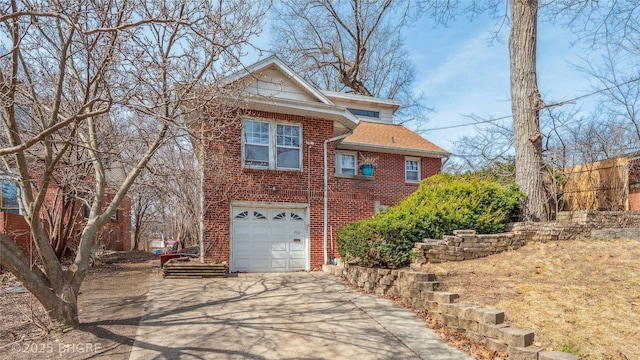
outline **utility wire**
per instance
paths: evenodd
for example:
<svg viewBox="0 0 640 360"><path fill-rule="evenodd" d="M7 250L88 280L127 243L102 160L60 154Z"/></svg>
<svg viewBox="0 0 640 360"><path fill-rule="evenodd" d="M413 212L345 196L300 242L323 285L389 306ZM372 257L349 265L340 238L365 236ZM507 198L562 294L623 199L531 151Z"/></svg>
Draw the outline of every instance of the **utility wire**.
<svg viewBox="0 0 640 360"><path fill-rule="evenodd" d="M590 93L575 97L571 99L556 103L549 104L543 107L546 108L560 106L580 100L600 93L605 92L617 87L640 81L640 77L637 77L628 81L605 88L594 91ZM500 117L469 123L447 126L435 128L431 128L423 130L424 132L456 128L469 126L487 123L491 123L496 121L508 119L512 117L512 115L508 115Z"/></svg>
<svg viewBox="0 0 640 360"><path fill-rule="evenodd" d="M481 124L486 123L490 123L496 121L508 119L512 117L512 115L506 115L508 116L504 116L497 118L493 118L472 123L468 123L455 125L447 126L443 127L433 128L423 130L424 132L438 130L450 129L455 128L464 127L468 126Z"/></svg>

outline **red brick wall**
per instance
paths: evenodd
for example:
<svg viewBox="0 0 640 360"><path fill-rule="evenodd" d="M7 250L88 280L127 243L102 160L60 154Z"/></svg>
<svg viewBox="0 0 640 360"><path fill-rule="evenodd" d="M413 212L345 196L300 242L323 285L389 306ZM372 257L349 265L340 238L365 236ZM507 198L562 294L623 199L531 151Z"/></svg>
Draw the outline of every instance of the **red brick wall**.
<svg viewBox="0 0 640 360"><path fill-rule="evenodd" d="M359 157L363 154L379 159L374 171L373 179L354 179L337 177L333 177L334 169L333 154L330 158L329 167L329 185L331 191L329 197L329 225L332 232L329 239L330 258L338 256L335 244L335 235L339 229L348 224L374 215L374 201L379 201L380 205L389 206L395 205L418 189L419 184L405 182L405 155L370 152L359 152ZM421 158L421 178L426 178L441 172L441 158Z"/></svg>
<svg viewBox="0 0 640 360"><path fill-rule="evenodd" d="M241 126L230 127L218 141L212 141L205 147L207 156L205 169L205 258L211 262L229 261L230 210L232 201L244 201L290 203L310 203L310 264L312 269L323 264L323 142L333 136L333 125L331 121L288 115L259 112L252 112L251 117L280 120L302 124L303 162L301 171L279 171L242 168L241 149ZM405 183L404 166L405 156L381 153L368 153L380 159L372 179L334 177L334 143L329 143L327 156L329 196L328 226L332 233L328 237L329 256L336 256L335 248L330 240L335 240L335 234L343 225L374 215L374 202L378 201L383 205L393 205L417 189L418 185ZM422 177L426 178L440 171L440 159L423 158L421 162ZM310 141L315 144L307 146Z"/></svg>
<svg viewBox="0 0 640 360"><path fill-rule="evenodd" d="M33 254L36 254L36 250L30 247L30 230L29 226L22 215L0 212L0 232L4 233L28 254L31 249Z"/></svg>
<svg viewBox="0 0 640 360"><path fill-rule="evenodd" d="M105 248L110 250L127 251L131 250L131 198L125 197L122 201L119 207L117 219L112 219L99 233L96 240L97 244L106 244ZM0 231L6 234L27 252L29 251L30 229L28 224L22 215L12 214L0 212ZM77 210L75 215L76 231L70 235L72 238L67 240L67 246L73 247L78 245L80 234L85 222L82 203L78 202L75 207ZM45 196L45 201L50 207L56 200L56 193L58 190L54 185L50 185ZM41 217L43 219L45 231L49 230L47 220ZM113 198L108 195L107 199Z"/></svg>
<svg viewBox="0 0 640 360"><path fill-rule="evenodd" d="M629 210L634 211L639 211L640 209L640 188L638 187L634 187L629 189Z"/></svg>
<svg viewBox="0 0 640 360"><path fill-rule="evenodd" d="M119 251L127 251L131 250L131 200L129 197L125 197L118 208L117 215L115 219L112 218L98 234L96 242L105 245L105 249ZM110 201L114 197L107 195L107 201Z"/></svg>
<svg viewBox="0 0 640 360"><path fill-rule="evenodd" d="M640 160L636 159L630 159L628 167L629 167L629 210L635 211L640 210Z"/></svg>

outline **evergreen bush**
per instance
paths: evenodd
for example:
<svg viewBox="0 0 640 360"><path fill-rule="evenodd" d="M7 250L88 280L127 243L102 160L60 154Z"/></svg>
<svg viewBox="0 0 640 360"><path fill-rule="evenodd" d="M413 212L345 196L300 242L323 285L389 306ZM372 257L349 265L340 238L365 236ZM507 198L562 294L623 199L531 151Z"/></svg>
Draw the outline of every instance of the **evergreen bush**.
<svg viewBox="0 0 640 360"><path fill-rule="evenodd" d="M473 229L480 233L486 234L502 232L506 223L517 210L520 199L524 196L514 183L505 183L499 180L471 175L456 175L440 174L422 181L418 190L397 205L377 214L373 217L350 224L339 230L337 237L337 246L339 255L347 261L363 266L377 266L394 268L407 265L412 259L412 250L416 242L420 242L425 238L439 238L457 229Z"/></svg>

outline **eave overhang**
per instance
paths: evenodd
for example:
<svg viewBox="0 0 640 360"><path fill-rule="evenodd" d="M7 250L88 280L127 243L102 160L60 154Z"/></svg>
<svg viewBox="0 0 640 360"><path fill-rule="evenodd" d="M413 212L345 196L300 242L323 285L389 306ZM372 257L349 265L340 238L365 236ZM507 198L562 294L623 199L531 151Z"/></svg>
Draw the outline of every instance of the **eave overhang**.
<svg viewBox="0 0 640 360"><path fill-rule="evenodd" d="M389 146L369 144L357 143L342 141L337 146L338 149L347 150L359 151L378 152L420 157L448 158L452 153L444 152L424 150L418 149L404 148Z"/></svg>
<svg viewBox="0 0 640 360"><path fill-rule="evenodd" d="M337 122L349 129L354 129L358 124L359 120L344 107L328 104L294 100L274 97L266 97L258 95L248 94L243 97L243 103L242 107L248 110L261 111L323 119Z"/></svg>

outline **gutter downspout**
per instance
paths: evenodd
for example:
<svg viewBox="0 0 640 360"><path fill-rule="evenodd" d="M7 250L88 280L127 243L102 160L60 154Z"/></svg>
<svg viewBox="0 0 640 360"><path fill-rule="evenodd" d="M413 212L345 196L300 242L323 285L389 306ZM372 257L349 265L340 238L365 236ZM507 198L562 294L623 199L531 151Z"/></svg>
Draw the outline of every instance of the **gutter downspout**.
<svg viewBox="0 0 640 360"><path fill-rule="evenodd" d="M205 167L204 136L204 124L202 124L200 130L200 146L198 160L199 183L200 187L199 202L200 211L198 222L199 227L198 231L199 243L200 263L204 265L205 259L205 253L204 239L205 227L204 218L206 209L205 202Z"/></svg>
<svg viewBox="0 0 640 360"><path fill-rule="evenodd" d="M328 172L327 149L327 143L343 139L352 134L352 130L349 130L347 133L337 136L328 139L324 141L323 149L324 161L324 188L323 195L324 199L323 214L323 250L324 260L323 264L328 264L328 251L327 247L328 243Z"/></svg>

